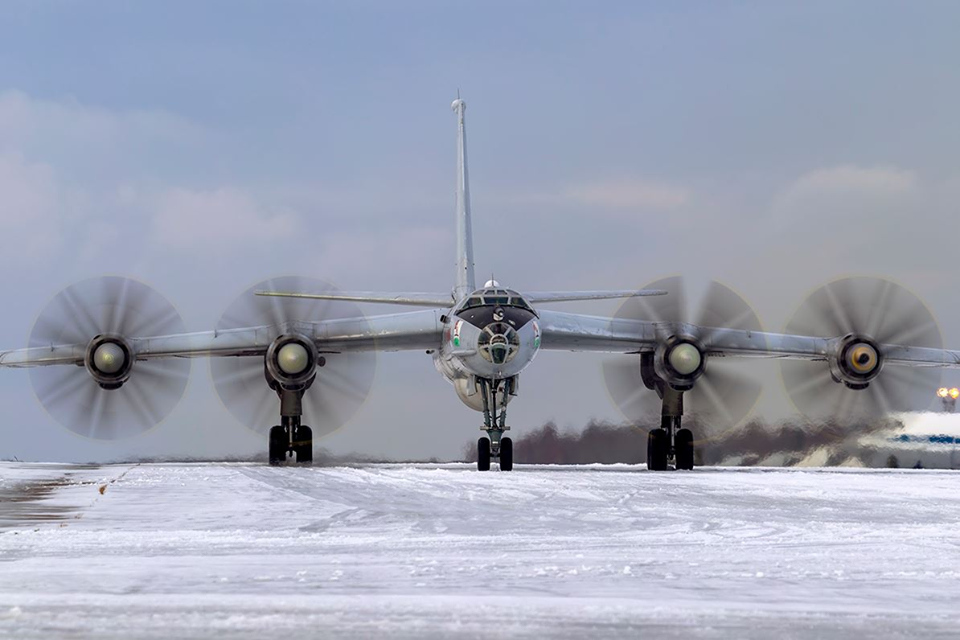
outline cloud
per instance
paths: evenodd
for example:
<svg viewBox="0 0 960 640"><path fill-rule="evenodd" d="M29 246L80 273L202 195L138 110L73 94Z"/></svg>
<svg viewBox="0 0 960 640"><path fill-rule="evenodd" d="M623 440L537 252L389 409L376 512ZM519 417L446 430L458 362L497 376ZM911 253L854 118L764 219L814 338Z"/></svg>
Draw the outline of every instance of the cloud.
<svg viewBox="0 0 960 640"><path fill-rule="evenodd" d="M692 196L688 190L670 184L634 179L609 179L579 183L560 188L540 190L507 195L503 200L510 204L529 205L527 204L587 207L602 215L620 217L624 213L631 213L638 210L673 210L684 206L690 201Z"/></svg>
<svg viewBox="0 0 960 640"><path fill-rule="evenodd" d="M426 287L439 273L445 288L451 286L455 270L453 224L448 227L433 226L391 227L377 230L368 228L358 231L340 231L324 233L320 239L315 268L320 276L334 278L336 283L346 288L359 289L397 288L405 290L416 290ZM397 266L385 273L384 266Z"/></svg>
<svg viewBox="0 0 960 640"><path fill-rule="evenodd" d="M800 176L775 199L774 210L780 217L800 216L807 219L811 217L834 219L838 216L857 216L901 206L918 189L918 179L914 172L890 166L864 167L853 165L841 165L832 167L817 169Z"/></svg>
<svg viewBox="0 0 960 640"><path fill-rule="evenodd" d="M0 147L20 149L31 155L47 155L79 164L94 162L106 156L121 158L128 163L157 145L167 146L174 141L193 144L205 137L202 129L184 119L160 110L113 110L83 104L74 99L59 101L36 99L21 92L8 90L0 93Z"/></svg>
<svg viewBox="0 0 960 640"><path fill-rule="evenodd" d="M31 163L16 155L0 155L0 237L3 243L3 250L0 255L4 261L42 261L58 249L62 241L61 224L64 201L64 196L51 167L40 163Z"/></svg>
<svg viewBox="0 0 960 640"><path fill-rule="evenodd" d="M571 186L562 192L563 199L589 206L616 209L675 209L684 205L690 200L690 195L686 190L670 185L651 182L628 180L616 180L594 182Z"/></svg>
<svg viewBox="0 0 960 640"><path fill-rule="evenodd" d="M956 217L956 199L950 196L955 179L938 179L932 175L907 168L888 165L863 166L847 164L816 169L798 176L771 199L749 240L753 247L745 246L737 254L742 264L743 256L752 254L756 262L764 264L803 264L796 274L808 289L838 276L851 274L889 277L927 290L923 297L933 298L932 290L951 287L951 267L956 235L949 231L949 221Z"/></svg>
<svg viewBox="0 0 960 640"><path fill-rule="evenodd" d="M153 237L159 243L171 248L219 252L233 247L277 240L294 236L299 227L298 218L291 212L269 208L259 203L249 194L236 188L226 187L212 190L191 190L180 188L170 189L159 196L152 219Z"/></svg>

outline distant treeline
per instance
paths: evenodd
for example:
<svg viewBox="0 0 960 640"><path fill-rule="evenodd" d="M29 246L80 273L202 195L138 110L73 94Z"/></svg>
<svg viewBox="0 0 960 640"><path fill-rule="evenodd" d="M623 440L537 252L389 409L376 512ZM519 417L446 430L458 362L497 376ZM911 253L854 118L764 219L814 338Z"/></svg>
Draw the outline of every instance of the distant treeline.
<svg viewBox="0 0 960 640"><path fill-rule="evenodd" d="M825 454L823 465L837 465L853 457L866 465L873 459L875 451L858 443L861 437L881 431L900 428L903 424L890 420L850 423L789 421L770 424L758 419L724 432L705 427L695 419L686 419L684 425L692 429L695 437L696 463L700 465L714 465L726 462L741 465L757 464L776 456L779 464L787 466L796 464L819 449ZM522 464L560 464L617 463L636 464L646 462L647 427L592 421L581 431L562 431L551 421L531 431L517 434L514 444L515 462ZM477 445L472 442L464 447L464 460L476 461ZM890 467L897 461L887 460Z"/></svg>

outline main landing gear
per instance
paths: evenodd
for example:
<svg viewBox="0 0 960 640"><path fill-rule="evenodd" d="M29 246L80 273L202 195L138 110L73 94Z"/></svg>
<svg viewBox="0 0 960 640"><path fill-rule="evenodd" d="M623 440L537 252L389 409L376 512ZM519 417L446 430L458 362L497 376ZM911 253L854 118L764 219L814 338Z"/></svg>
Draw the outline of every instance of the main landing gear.
<svg viewBox="0 0 960 640"><path fill-rule="evenodd" d="M516 377L503 380L477 379L483 401L484 424L480 429L486 433L488 437L481 437L478 441L478 456L477 467L480 472L490 470L492 460L497 460L501 471L511 471L513 467L513 440L502 435L511 428L506 425L506 408L508 397L516 394Z"/></svg>
<svg viewBox="0 0 960 640"><path fill-rule="evenodd" d="M296 390L286 390L277 386L276 390L280 397L281 409L281 424L271 428L269 435L269 464L275 466L288 462L295 462L299 464L312 464L313 457L312 440L312 429L308 426L301 424L302 408L302 398L306 389Z"/></svg>
<svg viewBox="0 0 960 640"><path fill-rule="evenodd" d="M694 456L693 435L690 429L680 427L683 411L683 391L676 390L659 381L655 388L662 399L661 427L648 432L647 453L648 469L652 471L666 471L669 465L673 461L675 469L692 470L694 466Z"/></svg>

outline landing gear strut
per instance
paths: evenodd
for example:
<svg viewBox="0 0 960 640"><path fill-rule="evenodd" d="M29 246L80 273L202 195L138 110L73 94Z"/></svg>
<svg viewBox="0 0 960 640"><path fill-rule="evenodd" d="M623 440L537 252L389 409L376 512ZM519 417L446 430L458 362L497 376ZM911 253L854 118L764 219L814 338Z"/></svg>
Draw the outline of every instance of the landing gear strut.
<svg viewBox="0 0 960 640"><path fill-rule="evenodd" d="M275 466L294 460L299 464L312 464L313 455L312 444L312 429L308 426L301 424L302 408L302 398L306 389L296 390L287 390L277 386L276 390L280 397L281 409L281 424L271 427L269 437L269 464Z"/></svg>
<svg viewBox="0 0 960 640"><path fill-rule="evenodd" d="M483 402L484 425L480 429L486 433L488 437L481 437L478 441L478 471L489 471L492 460L497 460L501 471L511 471L513 467L513 444L512 439L502 435L511 428L506 425L506 407L509 395L515 395L516 383L515 377L502 380L477 379ZM498 396L500 400L498 405Z"/></svg>
<svg viewBox="0 0 960 640"><path fill-rule="evenodd" d="M662 398L661 423L660 428L651 430L648 435L647 454L648 469L652 471L663 471L669 469L669 463L674 462L675 469L692 470L694 466L694 456L693 435L690 429L681 428L681 421L683 413L683 392L658 381L655 389Z"/></svg>

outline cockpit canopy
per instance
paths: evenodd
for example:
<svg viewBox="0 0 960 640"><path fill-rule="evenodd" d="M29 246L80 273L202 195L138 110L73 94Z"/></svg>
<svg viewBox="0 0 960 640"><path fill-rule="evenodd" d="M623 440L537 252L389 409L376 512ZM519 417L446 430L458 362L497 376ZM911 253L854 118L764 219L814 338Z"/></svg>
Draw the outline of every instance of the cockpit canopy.
<svg viewBox="0 0 960 640"><path fill-rule="evenodd" d="M458 309L458 311L462 311L477 307L488 305L493 305L503 307L513 307L520 308L535 313L534 310L526 300L517 292L513 290L501 288L490 287L475 291L464 301Z"/></svg>

